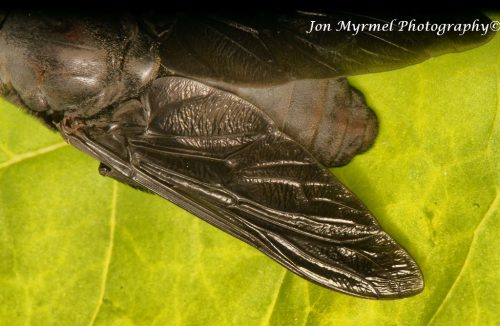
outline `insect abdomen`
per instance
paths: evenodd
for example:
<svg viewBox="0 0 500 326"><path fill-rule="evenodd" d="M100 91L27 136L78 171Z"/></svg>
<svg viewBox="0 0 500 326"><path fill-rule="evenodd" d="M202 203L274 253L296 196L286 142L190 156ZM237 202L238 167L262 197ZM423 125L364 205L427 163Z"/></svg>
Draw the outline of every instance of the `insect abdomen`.
<svg viewBox="0 0 500 326"><path fill-rule="evenodd" d="M322 163L327 166L339 166L347 164L354 156L367 150L373 143L377 133L378 127L376 115L367 105L362 94L348 84L346 78L335 78L333 79L309 80L300 80L281 85L265 88L238 86L223 84L218 86L233 92L252 103L267 113L275 122L282 131L289 135L305 147Z"/></svg>

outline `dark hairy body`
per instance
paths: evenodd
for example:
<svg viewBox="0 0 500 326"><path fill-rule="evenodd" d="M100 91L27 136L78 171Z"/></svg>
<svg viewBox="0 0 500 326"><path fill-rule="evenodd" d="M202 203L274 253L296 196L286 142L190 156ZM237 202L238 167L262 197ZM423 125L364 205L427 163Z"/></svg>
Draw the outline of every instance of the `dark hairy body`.
<svg viewBox="0 0 500 326"><path fill-rule="evenodd" d="M311 19L328 21L343 18L361 21L371 18L349 14L323 14L300 12L288 14L235 15L150 15L83 16L73 14L13 13L3 15L0 33L0 90L4 96L23 107L60 133L68 142L101 161L100 173L136 187L156 193L257 248L298 275L328 288L365 298L400 298L416 294L423 289L423 277L417 265L407 252L382 230L373 216L357 197L338 181L324 166L341 166L370 147L377 133L377 120L360 92L350 86L344 76L399 68L446 52L463 50L484 42L489 37L471 33L461 36L451 34L439 39L424 33L364 33L354 36L347 34L306 33ZM471 20L473 16L449 19ZM477 15L484 22L488 18Z"/></svg>

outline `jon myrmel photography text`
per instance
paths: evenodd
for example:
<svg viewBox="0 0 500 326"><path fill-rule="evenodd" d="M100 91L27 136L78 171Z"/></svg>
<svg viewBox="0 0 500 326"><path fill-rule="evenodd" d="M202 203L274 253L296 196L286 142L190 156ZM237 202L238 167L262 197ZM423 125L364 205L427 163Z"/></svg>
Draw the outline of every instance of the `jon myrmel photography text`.
<svg viewBox="0 0 500 326"><path fill-rule="evenodd" d="M477 19L469 23L432 23L428 21L420 22L415 19L405 20L392 19L392 21L372 23L363 23L353 22L349 20L341 20L337 22L328 23L311 20L309 27L306 33L344 31L351 32L353 36L361 32L388 31L392 31L403 32L407 31L414 32L435 32L438 37L448 32L459 32L459 35L463 35L469 31L482 33L480 35L485 35L490 31L498 31L500 28L500 21L492 21L489 23L482 23Z"/></svg>

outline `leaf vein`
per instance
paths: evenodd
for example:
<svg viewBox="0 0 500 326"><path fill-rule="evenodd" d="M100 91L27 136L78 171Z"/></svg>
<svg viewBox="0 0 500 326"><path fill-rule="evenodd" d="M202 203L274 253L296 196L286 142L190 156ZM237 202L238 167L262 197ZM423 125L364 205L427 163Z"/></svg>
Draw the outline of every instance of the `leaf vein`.
<svg viewBox="0 0 500 326"><path fill-rule="evenodd" d="M37 157L57 150L64 147L68 146L68 144L64 142L61 142L45 147L32 151L17 155L13 156L10 160L0 163L0 170L5 169L13 165L29 159Z"/></svg>
<svg viewBox="0 0 500 326"><path fill-rule="evenodd" d="M500 204L500 194L497 189L496 195L494 199L490 204L486 212L481 219L474 229L472 239L470 244L465 258L460 270L454 280L445 297L440 303L438 307L432 315L427 324L427 325L431 325L439 314L443 307L450 297L450 295L453 291L464 272L469 261L472 248L476 239L478 232L482 227L484 223L489 217L493 215L494 209L496 207Z"/></svg>
<svg viewBox="0 0 500 326"><path fill-rule="evenodd" d="M110 214L110 219L109 226L110 230L109 243L106 254L103 266L103 273L100 287L100 291L97 305L90 322L89 325L94 325L97 317L102 307L103 302L104 298L110 265L113 251L114 244L114 240L116 225L117 194L118 186L117 182L113 180L112 198Z"/></svg>
<svg viewBox="0 0 500 326"><path fill-rule="evenodd" d="M9 157L9 159L10 159L16 155L6 146L1 143L0 144L0 149L3 153Z"/></svg>
<svg viewBox="0 0 500 326"><path fill-rule="evenodd" d="M278 287L274 294L274 296L272 299L269 310L268 311L264 320L263 325L269 325L271 324L271 320L275 310L277 302L283 286L287 272L288 271L284 268L283 267L283 272L281 278L280 277L280 282Z"/></svg>

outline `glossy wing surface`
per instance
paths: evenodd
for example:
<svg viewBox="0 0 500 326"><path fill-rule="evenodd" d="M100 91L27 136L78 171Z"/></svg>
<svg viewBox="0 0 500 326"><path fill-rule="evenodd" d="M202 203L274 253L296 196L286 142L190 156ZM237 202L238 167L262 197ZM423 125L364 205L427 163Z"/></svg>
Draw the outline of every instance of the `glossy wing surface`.
<svg viewBox="0 0 500 326"><path fill-rule="evenodd" d="M361 202L302 147L275 127L273 122L256 107L231 94L185 78L169 77L156 80L140 101L130 101L108 115L93 120L65 119L59 126L62 133L72 144L93 155L120 175L120 180L129 180L131 184L142 186L168 199L214 225L254 246L294 272L316 283L338 291L369 298L399 298L419 293L423 286L422 276L416 264L406 251L381 229L373 216Z"/></svg>

